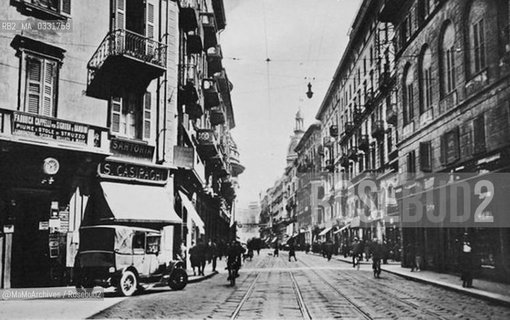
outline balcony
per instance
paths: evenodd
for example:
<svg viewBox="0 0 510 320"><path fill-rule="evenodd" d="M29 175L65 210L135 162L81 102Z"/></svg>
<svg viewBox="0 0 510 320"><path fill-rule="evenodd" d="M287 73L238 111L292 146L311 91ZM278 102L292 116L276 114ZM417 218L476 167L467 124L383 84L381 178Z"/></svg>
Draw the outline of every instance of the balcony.
<svg viewBox="0 0 510 320"><path fill-rule="evenodd" d="M384 71L381 75L379 81L379 90L382 92L387 92L391 87L393 85L394 79L391 75L389 71Z"/></svg>
<svg viewBox="0 0 510 320"><path fill-rule="evenodd" d="M225 11L224 4L224 0L212 0L212 4L216 19L218 29L221 30L225 29L226 24Z"/></svg>
<svg viewBox="0 0 510 320"><path fill-rule="evenodd" d="M353 117L354 123L358 123L362 120L363 116L363 113L362 113L360 108L355 107L353 114Z"/></svg>
<svg viewBox="0 0 510 320"><path fill-rule="evenodd" d="M219 87L220 92L231 92L233 88L233 85L229 80L226 73L225 69L224 69L220 71L222 72L215 73L214 76L215 80L216 80Z"/></svg>
<svg viewBox="0 0 510 320"><path fill-rule="evenodd" d="M368 89L365 96L365 108L368 109L374 106L375 98L374 94L372 90L373 89Z"/></svg>
<svg viewBox="0 0 510 320"><path fill-rule="evenodd" d="M190 119L195 119L200 118L203 114L203 110L202 106L198 102L198 94L193 82L189 80L186 85L180 88L178 92L178 102L181 106L185 105L185 111L189 116Z"/></svg>
<svg viewBox="0 0 510 320"><path fill-rule="evenodd" d="M119 29L108 33L88 63L87 67L88 71L87 95L101 99L108 99L112 96L120 96L124 92L144 92L150 82L154 79L163 75L166 69L166 58L167 46L154 40L124 29Z"/></svg>
<svg viewBox="0 0 510 320"><path fill-rule="evenodd" d="M214 129L197 129L196 139L197 141L197 150L202 156L206 158L210 158L218 155L218 145Z"/></svg>
<svg viewBox="0 0 510 320"><path fill-rule="evenodd" d="M179 17L179 27L185 32L187 32L195 30L198 28L198 20L197 13L195 9L191 7L186 7L188 8L180 8Z"/></svg>
<svg viewBox="0 0 510 320"><path fill-rule="evenodd" d="M325 171L332 172L334 172L335 171L335 167L334 162L333 160L327 159L325 162Z"/></svg>
<svg viewBox="0 0 510 320"><path fill-rule="evenodd" d="M377 120L373 123L372 124L372 137L378 139L380 139L384 137L385 130L384 127L384 122L381 120Z"/></svg>
<svg viewBox="0 0 510 320"><path fill-rule="evenodd" d="M348 159L355 161L358 161L358 149L356 147L352 147L348 149L347 155Z"/></svg>
<svg viewBox="0 0 510 320"><path fill-rule="evenodd" d="M221 46L217 45L213 47L209 47L207 50L207 55L208 73L209 77L213 77L214 75L215 74L220 72L223 70L222 59L222 55Z"/></svg>
<svg viewBox="0 0 510 320"><path fill-rule="evenodd" d="M225 114L222 108L218 107L213 107L215 108L211 108L210 113L210 122L212 126L221 125L225 124L226 118Z"/></svg>
<svg viewBox="0 0 510 320"><path fill-rule="evenodd" d="M218 44L217 37L217 32L216 21L214 13L206 12L200 12L200 18L201 22L204 33L204 47L206 50L217 45Z"/></svg>
<svg viewBox="0 0 510 320"><path fill-rule="evenodd" d="M213 107L219 106L221 101L217 87L217 83L215 79L209 79L203 79L202 83L202 87L204 96L204 101L205 107L206 109L210 109Z"/></svg>
<svg viewBox="0 0 510 320"><path fill-rule="evenodd" d="M350 163L349 159L347 155L342 155L340 159L340 165L343 167L348 168L350 164Z"/></svg>
<svg viewBox="0 0 510 320"><path fill-rule="evenodd" d="M97 127L82 123L63 120L56 118L43 116L35 114L4 109L0 109L0 141L4 141L28 145L52 147L60 149L85 152L91 154L97 154L108 155L110 145L108 139L109 128Z"/></svg>
<svg viewBox="0 0 510 320"><path fill-rule="evenodd" d="M386 122L395 126L397 125L397 108L396 104L392 104L386 107Z"/></svg>
<svg viewBox="0 0 510 320"><path fill-rule="evenodd" d="M358 139L358 148L363 151L366 152L368 151L369 147L369 136L366 134L362 134Z"/></svg>
<svg viewBox="0 0 510 320"><path fill-rule="evenodd" d="M353 132L354 130L354 123L349 121L345 123L344 127L344 131L346 135L347 135Z"/></svg>
<svg viewBox="0 0 510 320"><path fill-rule="evenodd" d="M193 54L201 54L204 48L204 41L203 36L193 31L191 31L186 34L186 51L188 55Z"/></svg>
<svg viewBox="0 0 510 320"><path fill-rule="evenodd" d="M237 148L233 149L232 149L230 154L229 157L230 168L230 172L233 177L236 177L244 172L245 168L240 162L239 159L239 154L237 150Z"/></svg>

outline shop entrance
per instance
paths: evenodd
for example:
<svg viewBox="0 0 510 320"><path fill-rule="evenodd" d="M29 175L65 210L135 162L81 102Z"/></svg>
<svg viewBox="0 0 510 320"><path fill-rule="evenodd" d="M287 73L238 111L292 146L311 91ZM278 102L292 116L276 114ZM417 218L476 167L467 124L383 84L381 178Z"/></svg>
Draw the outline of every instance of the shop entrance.
<svg viewBox="0 0 510 320"><path fill-rule="evenodd" d="M14 211L15 217L12 252L11 286L15 288L26 287L38 287L50 285L50 269L49 246L48 242L49 230L45 230L44 222L40 231L40 222L48 220L50 213L51 203L49 193L45 192L35 192L31 193L20 193L16 198Z"/></svg>

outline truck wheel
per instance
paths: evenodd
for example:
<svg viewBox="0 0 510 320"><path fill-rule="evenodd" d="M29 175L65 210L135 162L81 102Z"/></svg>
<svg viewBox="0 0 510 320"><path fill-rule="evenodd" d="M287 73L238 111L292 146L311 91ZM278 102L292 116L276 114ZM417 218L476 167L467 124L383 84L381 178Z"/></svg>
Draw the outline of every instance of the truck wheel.
<svg viewBox="0 0 510 320"><path fill-rule="evenodd" d="M138 280L135 274L131 271L127 270L128 271L124 271L119 281L117 289L124 296L130 296L134 294L137 290L138 286Z"/></svg>
<svg viewBox="0 0 510 320"><path fill-rule="evenodd" d="M188 276L185 270L184 270L180 268L175 268L172 272L168 281L168 284L172 290L182 290L187 284L188 280Z"/></svg>

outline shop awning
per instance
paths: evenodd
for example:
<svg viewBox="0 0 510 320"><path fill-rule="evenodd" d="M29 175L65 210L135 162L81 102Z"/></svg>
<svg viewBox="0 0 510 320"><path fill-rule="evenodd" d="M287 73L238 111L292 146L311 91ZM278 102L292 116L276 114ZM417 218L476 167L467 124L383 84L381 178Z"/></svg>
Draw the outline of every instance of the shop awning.
<svg viewBox="0 0 510 320"><path fill-rule="evenodd" d="M200 234L205 234L205 225L201 218L200 217L194 206L188 198L183 192L179 191L179 195L181 199L182 203L186 209L192 221L196 224L199 229Z"/></svg>
<svg viewBox="0 0 510 320"><path fill-rule="evenodd" d="M106 202L113 215L113 220L117 222L136 222L149 223L178 224L182 223L181 218L175 212L170 196L162 186L137 185L102 181L101 185Z"/></svg>
<svg viewBox="0 0 510 320"><path fill-rule="evenodd" d="M323 236L327 234L332 228L333 227L329 227L325 228L320 234L319 232L319 236Z"/></svg>
<svg viewBox="0 0 510 320"><path fill-rule="evenodd" d="M350 226L349 224L344 226L343 227L333 233L335 234L339 233L348 228Z"/></svg>

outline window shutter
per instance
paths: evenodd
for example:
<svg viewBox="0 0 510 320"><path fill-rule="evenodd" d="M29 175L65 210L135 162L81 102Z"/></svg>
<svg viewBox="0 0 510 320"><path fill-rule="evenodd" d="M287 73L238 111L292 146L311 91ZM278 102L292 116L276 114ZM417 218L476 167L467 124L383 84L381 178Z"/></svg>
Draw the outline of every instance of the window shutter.
<svg viewBox="0 0 510 320"><path fill-rule="evenodd" d="M420 166L421 170L426 172L431 171L431 143L430 141L428 142L424 142L420 143L419 149L420 155Z"/></svg>
<svg viewBox="0 0 510 320"><path fill-rule="evenodd" d="M150 139L151 133L151 113L152 105L151 94L150 92L146 92L144 96L144 100L143 121L143 135L144 139Z"/></svg>
<svg viewBox="0 0 510 320"><path fill-rule="evenodd" d="M474 119L473 124L474 129L473 132L474 136L473 138L474 150L474 154L477 154L482 153L486 151L485 138L485 133L484 116L483 114Z"/></svg>
<svg viewBox="0 0 510 320"><path fill-rule="evenodd" d="M55 104L55 99L56 89L55 91L57 65L56 62L50 61L45 61L44 78L43 103L42 113L43 115L52 117L55 116L54 108Z"/></svg>
<svg viewBox="0 0 510 320"><path fill-rule="evenodd" d="M125 0L116 0L115 13L115 23L116 29L125 29Z"/></svg>
<svg viewBox="0 0 510 320"><path fill-rule="evenodd" d="M447 146L446 141L446 135L444 134L440 136L440 160L441 164L446 165L446 150Z"/></svg>
<svg viewBox="0 0 510 320"><path fill-rule="evenodd" d="M155 14L154 10L155 8L154 4L149 2L150 1L146 0L146 25L145 23L146 31L146 37L150 39L154 39L154 29L155 23L154 25ZM152 55L154 51L154 45L155 44L148 40L147 45L147 53L148 55Z"/></svg>
<svg viewBox="0 0 510 320"><path fill-rule="evenodd" d="M71 15L71 0L60 0L60 13L64 15Z"/></svg>
<svg viewBox="0 0 510 320"><path fill-rule="evenodd" d="M111 131L114 133L120 133L120 125L122 113L122 98L117 97L113 97L111 101L112 114L111 125Z"/></svg>
<svg viewBox="0 0 510 320"><path fill-rule="evenodd" d="M40 105L41 97L41 91L42 83L41 85L42 71L42 61L38 59L32 58L28 58L26 70L27 70L27 99L25 107L25 111L32 113L38 114Z"/></svg>

